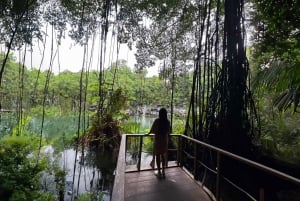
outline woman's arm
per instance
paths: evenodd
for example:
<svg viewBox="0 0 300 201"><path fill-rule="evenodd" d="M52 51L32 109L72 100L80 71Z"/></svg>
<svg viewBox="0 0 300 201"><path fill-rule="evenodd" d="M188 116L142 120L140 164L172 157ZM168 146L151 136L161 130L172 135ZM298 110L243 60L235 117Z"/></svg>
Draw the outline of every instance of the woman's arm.
<svg viewBox="0 0 300 201"><path fill-rule="evenodd" d="M155 119L155 120L152 125L151 130L150 128L149 134L152 133L153 134L157 134L158 130L158 122L159 124L158 119Z"/></svg>

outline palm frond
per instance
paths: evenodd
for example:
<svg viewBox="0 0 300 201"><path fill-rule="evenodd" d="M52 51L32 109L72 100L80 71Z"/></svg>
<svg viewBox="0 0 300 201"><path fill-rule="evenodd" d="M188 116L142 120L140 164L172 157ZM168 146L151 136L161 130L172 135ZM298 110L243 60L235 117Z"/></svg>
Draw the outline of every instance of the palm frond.
<svg viewBox="0 0 300 201"><path fill-rule="evenodd" d="M282 111L286 111L289 107L294 106L294 112L296 112L299 104L300 92L300 70L298 65L289 63L279 60L273 59L270 63L263 68L255 77L253 80L252 85L254 88L259 89L265 92L270 92L275 93L275 97L273 101L273 106L277 108L278 110Z"/></svg>

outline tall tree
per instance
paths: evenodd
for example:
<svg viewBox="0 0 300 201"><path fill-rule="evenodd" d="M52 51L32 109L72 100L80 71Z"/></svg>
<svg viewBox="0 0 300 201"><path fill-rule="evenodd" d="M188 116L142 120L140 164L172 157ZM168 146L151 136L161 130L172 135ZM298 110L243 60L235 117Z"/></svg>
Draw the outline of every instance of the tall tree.
<svg viewBox="0 0 300 201"><path fill-rule="evenodd" d="M215 116L211 113L209 114L211 118L209 124L210 133L208 137L212 143L238 153L245 154L251 150L250 147L252 143L251 140L254 134L249 113L252 109L251 100L251 94L247 86L247 80L249 69L248 61L246 57L245 40L245 33L243 17L244 17L244 2L241 0L237 0L233 1L225 1L224 7L225 9L223 51L223 56L221 73L219 78L217 87L214 89L218 95L219 100L213 103L216 109L209 111L216 114Z"/></svg>
<svg viewBox="0 0 300 201"><path fill-rule="evenodd" d="M0 17L1 21L0 25L1 29L0 35L1 37L0 42L6 46L7 50L4 58L1 65L0 72L0 87L1 85L2 78L4 71L6 63L11 50L15 48L20 48L24 44L31 44L33 38L38 37L36 38L41 38L40 28L41 24L39 22L41 15L39 8L42 1L30 0L24 1L11 0L7 1L0 1Z"/></svg>

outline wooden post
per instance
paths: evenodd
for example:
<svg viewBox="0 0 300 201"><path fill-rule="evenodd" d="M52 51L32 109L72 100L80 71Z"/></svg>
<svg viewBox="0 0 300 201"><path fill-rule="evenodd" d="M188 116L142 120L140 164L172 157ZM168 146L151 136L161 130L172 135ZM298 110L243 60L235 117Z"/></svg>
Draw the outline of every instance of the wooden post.
<svg viewBox="0 0 300 201"><path fill-rule="evenodd" d="M194 179L197 179L197 148L198 146L196 145L198 144L194 142Z"/></svg>
<svg viewBox="0 0 300 201"><path fill-rule="evenodd" d="M181 135L179 138L179 142L180 156L179 157L180 167L183 167L183 139Z"/></svg>
<svg viewBox="0 0 300 201"><path fill-rule="evenodd" d="M259 201L264 201L264 196L265 198L264 193L264 188L260 188L259 191Z"/></svg>
<svg viewBox="0 0 300 201"><path fill-rule="evenodd" d="M125 148L125 153L124 151L125 155L125 164L126 162L126 156L127 150L128 138L126 134L123 134L121 140L124 136L125 140L124 139L125 143L125 146L124 144Z"/></svg>
<svg viewBox="0 0 300 201"><path fill-rule="evenodd" d="M180 144L181 140L181 136L176 136L177 138L177 166L180 166L181 164L181 142Z"/></svg>
<svg viewBox="0 0 300 201"><path fill-rule="evenodd" d="M221 153L217 152L217 168L216 166L217 170L216 185L216 200L219 201L220 199L220 172L221 174L220 170L221 172L220 165L220 154Z"/></svg>
<svg viewBox="0 0 300 201"><path fill-rule="evenodd" d="M139 172L141 168L141 157L142 149L143 135L141 135L140 137L139 150L138 157L138 161L137 168Z"/></svg>

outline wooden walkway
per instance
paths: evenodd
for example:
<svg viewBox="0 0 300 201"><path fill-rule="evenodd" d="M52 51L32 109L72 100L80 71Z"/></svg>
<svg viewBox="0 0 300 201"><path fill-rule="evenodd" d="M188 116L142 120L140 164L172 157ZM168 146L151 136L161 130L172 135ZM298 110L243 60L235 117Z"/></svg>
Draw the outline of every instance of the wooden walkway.
<svg viewBox="0 0 300 201"><path fill-rule="evenodd" d="M166 179L158 179L155 175L153 170L127 173L125 175L125 201L210 201L212 200L205 191L201 188L199 184L194 181L186 172L179 167L175 167L171 168L166 168Z"/></svg>
<svg viewBox="0 0 300 201"><path fill-rule="evenodd" d="M115 173L114 185L111 198L112 201L203 201L222 200L229 197L233 198L233 192L237 198L232 200L266 200L277 196L281 196L285 197L285 194L279 194L275 195L275 191L271 191L268 184L261 185L260 180L254 179L253 181L256 189L251 190L251 194L233 182L227 179L225 185L221 170L223 165L221 158L225 157L237 162L243 164L248 168L254 168L262 173L272 175L278 180L286 182L290 185L293 192L298 190L300 186L300 179L250 160L192 138L184 135L171 135L178 138L177 151L177 158L173 163L169 161L166 173L166 179L159 179L154 175L154 171L149 168L149 160L142 155L143 147L143 138L148 136L137 134L123 134L121 142L117 167ZM210 150L215 153L217 157L213 157L215 160L216 167L211 167L216 176L215 187L215 194L210 193L211 197L205 192L208 192L205 187L200 186L182 167L186 167L185 158L193 156L194 149L186 154L185 146L187 142L193 143L192 147L199 146ZM130 162L126 163L126 158L128 151L130 140L127 140L127 137L139 138L139 146L138 159L139 163L135 164ZM201 163L200 157L192 157L194 160L194 164ZM283 192L278 187L278 193ZM194 167L194 173L197 167ZM208 167L204 167L211 171Z"/></svg>

